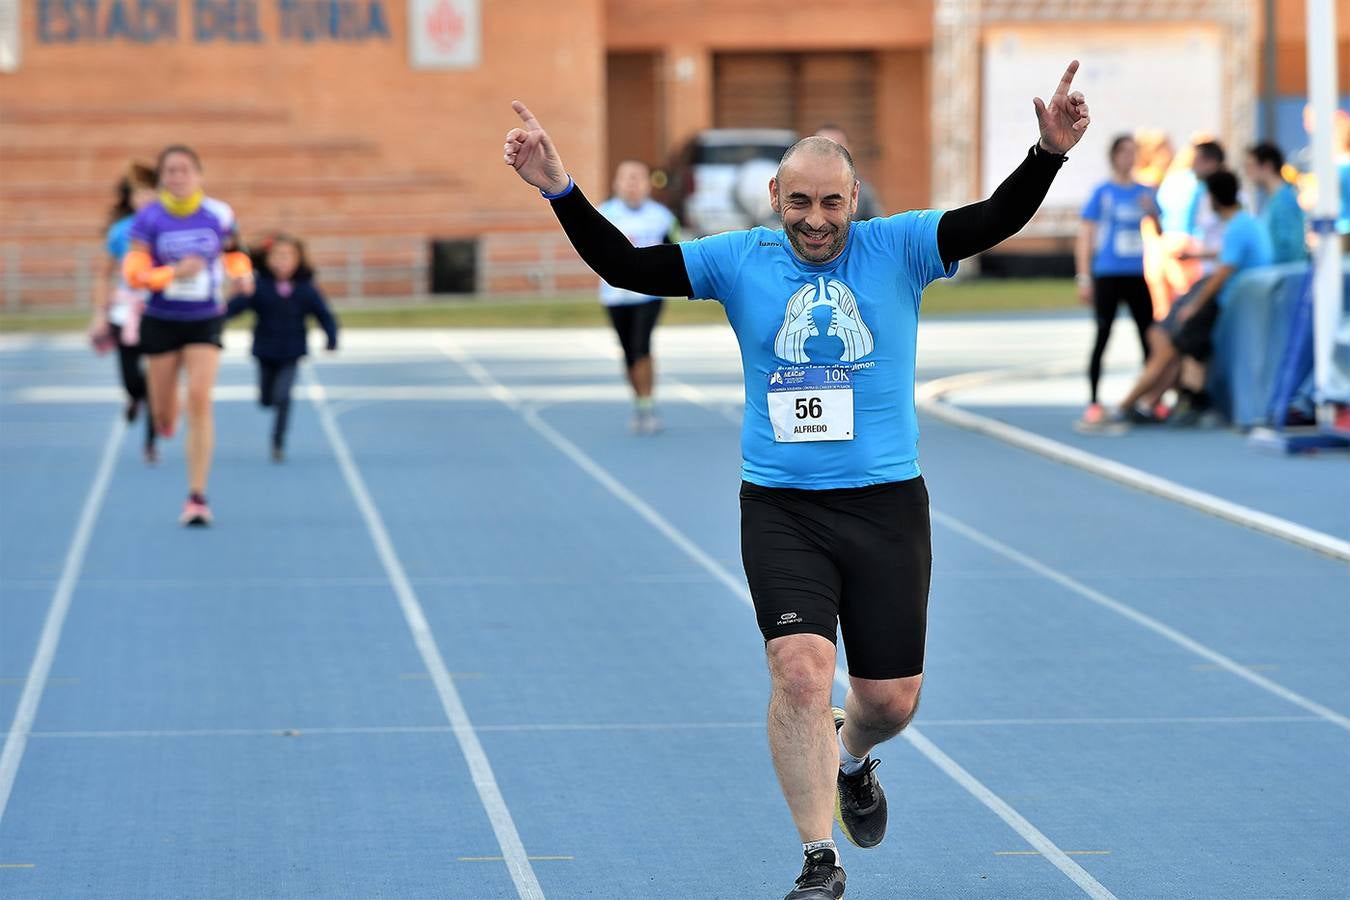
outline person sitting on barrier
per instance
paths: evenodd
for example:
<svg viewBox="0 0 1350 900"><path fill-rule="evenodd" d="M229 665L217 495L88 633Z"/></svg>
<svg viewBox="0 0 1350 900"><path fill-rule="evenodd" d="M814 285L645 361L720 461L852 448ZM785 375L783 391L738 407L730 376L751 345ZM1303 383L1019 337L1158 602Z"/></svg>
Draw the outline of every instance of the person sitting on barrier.
<svg viewBox="0 0 1350 900"><path fill-rule="evenodd" d="M1180 426L1195 425L1211 404L1205 385L1207 363L1213 351L1212 334L1236 274L1248 269L1271 264L1272 254L1269 237L1251 214L1243 210L1238 199L1238 180L1231 172L1218 171L1205 178L1205 185L1214 208L1225 227L1214 273L1203 281L1188 295L1178 300L1166 319L1151 329L1149 335L1152 352L1145 370L1112 416L1113 423L1151 421L1151 411L1139 408L1140 400L1158 396L1175 383L1179 385L1179 402L1167 420Z"/></svg>

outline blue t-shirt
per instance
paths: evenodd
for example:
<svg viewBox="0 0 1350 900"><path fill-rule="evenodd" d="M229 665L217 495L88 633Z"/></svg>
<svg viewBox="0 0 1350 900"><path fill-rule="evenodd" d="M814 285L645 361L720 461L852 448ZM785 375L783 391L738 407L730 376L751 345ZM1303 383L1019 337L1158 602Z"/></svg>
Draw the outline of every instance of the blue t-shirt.
<svg viewBox="0 0 1350 900"><path fill-rule="evenodd" d="M844 250L831 262L817 265L803 262L795 255L782 232L762 228L720 234L680 244L694 296L722 302L741 349L746 398L742 431L743 479L760 486L809 489L837 489L908 480L920 475L917 459L918 428L914 397L917 321L922 290L934 280L955 274L956 264L945 267L936 245L940 211L926 210L852 223ZM771 392L775 408L797 409L806 432L823 426L811 424L824 397L830 410L838 410L836 388L851 389L851 439L815 439L810 435L786 434L770 420ZM794 384L812 394L787 392Z"/></svg>
<svg viewBox="0 0 1350 900"><path fill-rule="evenodd" d="M1305 230L1305 216L1298 202L1295 187L1286 181L1265 202L1257 217L1269 236L1273 255L1273 262L1278 264L1299 261L1307 258Z"/></svg>
<svg viewBox="0 0 1350 900"><path fill-rule="evenodd" d="M1144 271L1143 262L1143 241L1140 225L1146 213L1157 208L1153 190L1142 184L1119 185L1113 182L1105 182L1095 190L1082 210L1082 219L1097 224L1095 253L1091 272L1095 276L1142 276Z"/></svg>
<svg viewBox="0 0 1350 900"><path fill-rule="evenodd" d="M135 215L128 215L110 226L106 233L105 240L105 249L109 256L114 260L120 263L130 249L130 232Z"/></svg>
<svg viewBox="0 0 1350 900"><path fill-rule="evenodd" d="M1177 233L1188 234L1192 231L1197 192L1203 190L1192 171L1187 169L1170 172L1163 179L1155 195L1159 209L1162 232L1167 233Z"/></svg>
<svg viewBox="0 0 1350 900"><path fill-rule="evenodd" d="M1218 265L1232 267L1234 271L1224 284L1219 296L1219 303L1226 304L1237 275L1251 268L1272 265L1273 253L1269 236L1256 218L1246 211L1240 211L1225 223L1222 246L1218 258Z"/></svg>

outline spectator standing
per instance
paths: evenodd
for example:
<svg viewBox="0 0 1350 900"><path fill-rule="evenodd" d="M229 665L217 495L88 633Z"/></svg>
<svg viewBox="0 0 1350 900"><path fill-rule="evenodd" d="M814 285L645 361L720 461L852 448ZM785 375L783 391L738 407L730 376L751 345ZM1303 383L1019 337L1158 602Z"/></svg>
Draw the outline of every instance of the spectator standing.
<svg viewBox="0 0 1350 900"><path fill-rule="evenodd" d="M1158 219L1154 190L1135 181L1132 174L1137 156L1137 144L1130 135L1119 135L1112 142L1109 154L1111 177L1096 188L1083 208L1075 255L1079 299L1095 310L1096 334L1088 369L1090 399L1082 421L1088 425L1102 424L1106 414L1097 400L1102 360L1119 306L1125 304L1136 326L1144 359L1149 357L1147 332L1153 321L1153 304L1144 273L1144 246L1142 224L1145 218Z"/></svg>
<svg viewBox="0 0 1350 900"><path fill-rule="evenodd" d="M1273 254L1273 262L1277 264L1304 260L1307 256L1305 215L1299 204L1295 187L1284 178L1283 169L1285 161L1283 152L1274 143L1264 142L1255 145L1248 151L1245 163L1245 174L1255 187L1253 206L1257 218L1269 237Z"/></svg>

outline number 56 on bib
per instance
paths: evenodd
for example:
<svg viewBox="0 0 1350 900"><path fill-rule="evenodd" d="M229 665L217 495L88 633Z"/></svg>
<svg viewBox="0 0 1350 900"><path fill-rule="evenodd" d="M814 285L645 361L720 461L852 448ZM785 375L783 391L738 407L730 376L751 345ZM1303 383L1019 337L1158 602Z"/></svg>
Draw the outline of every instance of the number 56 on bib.
<svg viewBox="0 0 1350 900"><path fill-rule="evenodd" d="M776 442L839 441L853 439L854 416L852 372L843 366L801 366L779 368L769 375L767 403Z"/></svg>

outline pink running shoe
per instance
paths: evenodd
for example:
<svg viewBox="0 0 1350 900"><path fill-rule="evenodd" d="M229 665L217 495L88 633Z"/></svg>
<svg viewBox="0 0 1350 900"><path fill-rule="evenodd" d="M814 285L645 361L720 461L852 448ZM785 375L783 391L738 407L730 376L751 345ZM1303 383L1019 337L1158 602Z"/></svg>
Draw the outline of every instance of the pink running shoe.
<svg viewBox="0 0 1350 900"><path fill-rule="evenodd" d="M212 523L212 513L205 502L199 502L189 499L185 504L179 519L181 525L203 527Z"/></svg>
<svg viewBox="0 0 1350 900"><path fill-rule="evenodd" d="M1098 403L1093 403L1088 406L1084 412L1082 419L1084 424L1093 425L1099 425L1104 423L1106 417L1103 407Z"/></svg>

